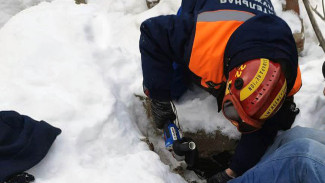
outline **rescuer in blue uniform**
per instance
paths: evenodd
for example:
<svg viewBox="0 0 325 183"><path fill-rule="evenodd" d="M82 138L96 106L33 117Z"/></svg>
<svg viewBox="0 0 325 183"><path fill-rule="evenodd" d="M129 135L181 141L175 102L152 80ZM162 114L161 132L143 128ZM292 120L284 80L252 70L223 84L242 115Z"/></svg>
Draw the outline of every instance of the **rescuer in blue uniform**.
<svg viewBox="0 0 325 183"><path fill-rule="evenodd" d="M143 74L143 85L145 94L150 98L154 120L158 128L162 129L166 123L176 118L171 106L170 101L180 96L187 83L194 83L203 88L217 98L219 112L223 109L223 114L243 133L229 168L210 178L209 182L224 182L242 174L257 163L264 153L267 147L271 144L279 129L289 129L299 111L293 101L293 95L301 88L301 78L298 63L298 57L296 45L289 26L280 18L275 15L273 6L269 0L182 0L180 16L172 15L154 17L143 22L141 26L140 48Z"/></svg>

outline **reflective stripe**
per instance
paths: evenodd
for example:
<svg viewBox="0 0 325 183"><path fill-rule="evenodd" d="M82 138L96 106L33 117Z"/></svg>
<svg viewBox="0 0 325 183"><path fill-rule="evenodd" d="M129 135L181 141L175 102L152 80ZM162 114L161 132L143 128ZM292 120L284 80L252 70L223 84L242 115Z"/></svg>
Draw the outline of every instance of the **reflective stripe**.
<svg viewBox="0 0 325 183"><path fill-rule="evenodd" d="M245 21L255 16L254 14L247 12L238 11L222 10L218 10L220 11L208 12L204 12L199 14L197 20L197 22L206 22L225 21L229 21L234 20L241 21Z"/></svg>

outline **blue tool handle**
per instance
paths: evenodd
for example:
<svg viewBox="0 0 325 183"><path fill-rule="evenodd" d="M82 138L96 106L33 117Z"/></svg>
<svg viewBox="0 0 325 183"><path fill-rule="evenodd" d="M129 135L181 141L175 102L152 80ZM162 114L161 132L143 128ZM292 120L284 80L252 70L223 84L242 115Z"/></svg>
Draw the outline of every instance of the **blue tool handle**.
<svg viewBox="0 0 325 183"><path fill-rule="evenodd" d="M164 132L165 146L167 149L170 148L172 148L174 141L181 140L182 138L182 136L178 128L174 123L170 122L171 123L167 123L164 128Z"/></svg>

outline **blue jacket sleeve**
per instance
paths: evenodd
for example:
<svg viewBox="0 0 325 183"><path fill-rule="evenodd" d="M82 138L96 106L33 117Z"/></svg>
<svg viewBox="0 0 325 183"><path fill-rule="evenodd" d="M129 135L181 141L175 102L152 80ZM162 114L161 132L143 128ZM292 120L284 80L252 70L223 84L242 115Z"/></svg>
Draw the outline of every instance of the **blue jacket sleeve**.
<svg viewBox="0 0 325 183"><path fill-rule="evenodd" d="M172 63L176 62L180 64L185 64L184 56L187 51L194 23L192 16L186 15L179 16L171 15L166 16L160 16L149 19L143 22L140 28L141 32L140 41L140 48L142 64L143 78L143 84L145 89L149 91L149 93L145 92L149 97L157 100L166 101L171 99L170 93L170 89L173 73L173 68Z"/></svg>

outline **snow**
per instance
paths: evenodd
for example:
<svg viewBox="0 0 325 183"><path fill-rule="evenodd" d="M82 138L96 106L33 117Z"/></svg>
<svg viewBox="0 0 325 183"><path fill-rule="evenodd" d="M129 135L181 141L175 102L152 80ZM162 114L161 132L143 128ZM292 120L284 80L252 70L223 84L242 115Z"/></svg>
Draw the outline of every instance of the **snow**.
<svg viewBox="0 0 325 183"><path fill-rule="evenodd" d="M8 1L4 0L1 0L0 3L0 27L1 27L13 16L24 9L36 5L41 2L44 1L50 2L53 0L12 0Z"/></svg>
<svg viewBox="0 0 325 183"><path fill-rule="evenodd" d="M164 162L176 163L170 156L160 157L148 148L147 144L141 140L150 135L151 141L161 147L155 150L167 154L163 147L163 140L154 131L145 114L142 104L133 94L142 94L142 76L140 56L138 47L139 27L142 21L153 16L169 14L175 14L180 4L180 0L164 0L148 11L144 0L121 0L117 1L105 0L89 0L87 5L75 5L73 0L56 0L52 1L30 0L0 0L0 76L0 110L14 110L38 120L44 120L63 130L44 160L28 172L36 176L36 183L82 182L186 182L181 176L173 172ZM322 93L325 85L321 70L325 56L318 44L305 10L301 2L301 14L305 27L305 49L301 54L299 63L302 72L303 86L296 96L296 102L301 111L294 124L325 130L325 98ZM198 88L188 92L176 105L183 130L190 131L204 130L208 133L218 129L232 138L239 138L239 133L217 110L216 99ZM277 14L286 20L294 32L299 32L301 28L300 21L293 12L282 12L281 2L273 0ZM325 30L325 23L317 18L321 30ZM189 171L189 177L196 179ZM313 0L312 5L320 2Z"/></svg>

